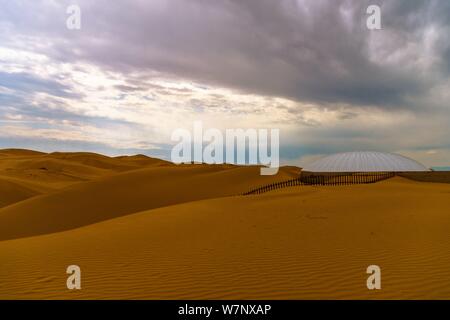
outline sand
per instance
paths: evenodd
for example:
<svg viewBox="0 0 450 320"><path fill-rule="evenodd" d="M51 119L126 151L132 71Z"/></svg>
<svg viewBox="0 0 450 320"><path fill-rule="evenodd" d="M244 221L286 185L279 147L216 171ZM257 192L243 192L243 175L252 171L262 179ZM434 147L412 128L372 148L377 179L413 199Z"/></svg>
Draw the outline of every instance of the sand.
<svg viewBox="0 0 450 320"><path fill-rule="evenodd" d="M0 299L302 299L450 299L450 184L416 182L401 178L393 178L376 184L333 187L300 186L278 190L261 195L239 196L243 191L269 182L296 176L297 168L283 168L277 177L261 177L255 167L191 165L177 166L136 159L112 158L119 167L118 161L135 164L140 169L114 171L49 192L33 195L0 209ZM72 264L80 265L82 272L82 290L69 291L66 287L66 267ZM373 264L380 265L382 273L382 290L369 291L366 286L366 267ZM83 162L84 167L99 162Z"/></svg>

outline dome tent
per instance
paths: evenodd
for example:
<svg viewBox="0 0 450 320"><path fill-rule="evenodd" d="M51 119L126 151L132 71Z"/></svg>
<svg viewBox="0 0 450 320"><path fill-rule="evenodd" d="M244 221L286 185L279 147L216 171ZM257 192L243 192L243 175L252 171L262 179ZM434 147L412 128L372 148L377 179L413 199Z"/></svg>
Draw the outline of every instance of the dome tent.
<svg viewBox="0 0 450 320"><path fill-rule="evenodd" d="M417 172L430 171L425 166L414 160L397 154L378 152L347 152L345 153L339 153L324 157L303 168L303 171L312 172L333 172L337 173L342 172Z"/></svg>

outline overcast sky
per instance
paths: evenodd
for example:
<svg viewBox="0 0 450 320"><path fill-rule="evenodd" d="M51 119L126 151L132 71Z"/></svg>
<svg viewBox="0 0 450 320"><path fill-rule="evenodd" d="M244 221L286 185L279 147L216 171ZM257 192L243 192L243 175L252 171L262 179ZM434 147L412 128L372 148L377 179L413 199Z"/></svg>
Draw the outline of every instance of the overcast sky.
<svg viewBox="0 0 450 320"><path fill-rule="evenodd" d="M282 162L303 165L322 155L341 151L374 150L400 153L414 158L429 166L450 164L450 3L446 0L327 0L114 0L14 0L0 0L0 148L17 147L51 151L92 151L114 155L136 153L167 157L171 147L170 135L175 128L191 129L193 121L202 120L206 128L280 128ZM371 3L381 6L382 30L368 30L366 9ZM70 30L66 27L67 7L76 3L81 9L81 30Z"/></svg>

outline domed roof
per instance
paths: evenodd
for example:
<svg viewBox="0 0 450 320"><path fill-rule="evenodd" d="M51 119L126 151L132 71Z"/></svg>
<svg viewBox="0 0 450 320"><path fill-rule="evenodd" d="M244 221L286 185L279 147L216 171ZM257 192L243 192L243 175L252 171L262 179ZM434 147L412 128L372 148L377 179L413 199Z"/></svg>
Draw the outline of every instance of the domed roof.
<svg viewBox="0 0 450 320"><path fill-rule="evenodd" d="M303 168L303 171L316 172L398 172L421 171L430 171L426 167L414 160L400 155L380 152L348 152L346 153L340 153L327 156L316 161L310 165Z"/></svg>

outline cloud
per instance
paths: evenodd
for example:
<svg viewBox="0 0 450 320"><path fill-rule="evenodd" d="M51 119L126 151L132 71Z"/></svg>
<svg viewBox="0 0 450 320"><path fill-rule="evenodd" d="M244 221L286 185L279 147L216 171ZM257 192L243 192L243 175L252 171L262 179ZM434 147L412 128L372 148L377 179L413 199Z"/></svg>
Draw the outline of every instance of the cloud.
<svg viewBox="0 0 450 320"><path fill-rule="evenodd" d="M38 0L25 2L0 0L0 42L4 50L0 46L0 121L19 121L42 118L55 121L58 127L63 120L72 124L65 127L69 132L77 124L80 128L98 125L111 142L112 132L121 126L131 138L122 141L142 141L139 136L157 143L168 143L170 131L182 125L189 127L192 120L204 120L208 126L225 127L280 127L283 131L283 154L287 160L317 154L358 149L415 150L429 146L437 150L448 149L449 124L450 50L450 2L446 0L315 0L247 0L182 0L76 1L82 9L82 29L78 31L66 29L66 9L73 1ZM381 5L382 30L371 31L366 28L366 9L369 4Z"/></svg>
<svg viewBox="0 0 450 320"><path fill-rule="evenodd" d="M6 88L15 91L20 91L23 93L31 94L41 92L49 94L55 96L69 98L80 98L81 96L71 92L71 88L56 81L55 80L40 78L35 75L31 74L23 73L14 73L0 72L0 87Z"/></svg>
<svg viewBox="0 0 450 320"><path fill-rule="evenodd" d="M30 24L20 24L19 32L51 38L51 45L43 48L46 54L63 61L87 61L124 72L152 70L192 79L201 82L234 88L257 94L280 96L295 100L325 103L345 103L359 105L373 105L383 108L405 107L401 104L406 96L423 94L449 73L442 74L441 64L448 64L449 44L447 33L450 22L445 13L449 7L448 1L377 1L382 7L383 29L375 32L367 30L365 8L374 1L308 1L292 0L274 1L268 0L248 1L160 0L145 2L136 0L127 2L125 10L123 2L97 1L79 1L83 14L83 29L77 32L64 29L64 0L58 5L47 6L43 13L57 17L54 23L28 17L35 6L43 7L43 2L26 6L6 4L13 24L30 18ZM430 38L430 28L434 28L434 36Z"/></svg>

